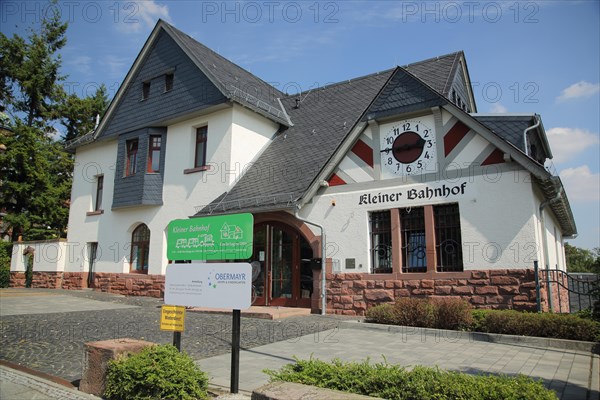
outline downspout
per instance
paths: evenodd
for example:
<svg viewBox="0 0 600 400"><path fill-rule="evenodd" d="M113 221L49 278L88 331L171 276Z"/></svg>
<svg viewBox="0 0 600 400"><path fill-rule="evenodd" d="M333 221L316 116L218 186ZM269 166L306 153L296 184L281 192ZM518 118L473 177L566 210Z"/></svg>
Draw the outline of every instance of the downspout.
<svg viewBox="0 0 600 400"><path fill-rule="evenodd" d="M312 225L320 229L321 233L321 254L322 258L321 265L321 270L322 274L321 279L321 315L326 315L326 255L325 257L326 249L325 230L323 226L319 224L309 221L299 216L299 208L295 212L295 217L299 220L310 225Z"/></svg>
<svg viewBox="0 0 600 400"><path fill-rule="evenodd" d="M562 197L563 189L562 186L554 198L545 201L541 203L539 207L541 228L542 228L543 254L546 271L547 282L548 290L548 299L550 311L554 311L553 307L552 296L552 289L550 283L549 268L549 264L548 259L549 255L546 230L545 223L544 213L544 208L558 200Z"/></svg>
<svg viewBox="0 0 600 400"><path fill-rule="evenodd" d="M534 116L535 120L536 118L536 123L533 125L525 129L523 133L524 149L526 155L529 155L529 152L527 144L527 134L529 131L534 129L540 126L541 120L536 113Z"/></svg>

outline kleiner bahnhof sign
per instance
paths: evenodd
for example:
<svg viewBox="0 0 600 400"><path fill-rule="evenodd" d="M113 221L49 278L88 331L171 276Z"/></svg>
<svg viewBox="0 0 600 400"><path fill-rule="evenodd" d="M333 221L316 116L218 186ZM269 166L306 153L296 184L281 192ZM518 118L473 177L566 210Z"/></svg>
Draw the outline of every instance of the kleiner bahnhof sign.
<svg viewBox="0 0 600 400"><path fill-rule="evenodd" d="M253 217L251 213L195 218L181 220L174 220L169 223L167 235L167 257L171 260L241 260L252 257L253 229Z"/></svg>

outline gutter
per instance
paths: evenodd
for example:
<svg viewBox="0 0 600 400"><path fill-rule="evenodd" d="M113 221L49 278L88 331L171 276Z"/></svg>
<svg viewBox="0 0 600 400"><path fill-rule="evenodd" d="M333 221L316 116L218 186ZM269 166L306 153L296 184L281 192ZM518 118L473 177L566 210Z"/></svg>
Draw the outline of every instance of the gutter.
<svg viewBox="0 0 600 400"><path fill-rule="evenodd" d="M525 129L523 133L524 149L526 155L529 156L529 150L527 144L527 134L529 131L534 129L540 126L541 122L541 118L539 118L538 114L534 114L534 119L535 117L536 122L535 124Z"/></svg>
<svg viewBox="0 0 600 400"><path fill-rule="evenodd" d="M314 226L320 229L321 233L321 270L322 274L321 278L321 315L326 315L326 257L325 255L326 249L325 230L323 226L314 222L309 221L299 216L298 211L299 213L299 205L294 214L297 219L303 222Z"/></svg>

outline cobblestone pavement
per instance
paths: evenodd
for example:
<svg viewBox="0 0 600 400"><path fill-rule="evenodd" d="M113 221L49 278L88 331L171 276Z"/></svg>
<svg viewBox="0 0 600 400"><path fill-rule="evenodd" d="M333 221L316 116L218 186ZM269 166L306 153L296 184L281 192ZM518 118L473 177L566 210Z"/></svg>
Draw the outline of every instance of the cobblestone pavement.
<svg viewBox="0 0 600 400"><path fill-rule="evenodd" d="M172 343L172 333L159 331L160 306L164 303L159 299L136 297L129 297L89 291L50 290L45 292L125 305L136 306L135 308L20 315L0 316L0 358L18 364L72 381L81 379L84 343L94 341L127 337L159 343ZM315 315L274 321L241 317L241 348L250 348L280 341L293 341L297 337L334 328L339 320ZM190 312L186 314L185 331L182 336L182 348L196 360L227 353L231 347L231 316ZM45 294L44 290L34 289L38 294ZM48 296L49 304L52 297Z"/></svg>

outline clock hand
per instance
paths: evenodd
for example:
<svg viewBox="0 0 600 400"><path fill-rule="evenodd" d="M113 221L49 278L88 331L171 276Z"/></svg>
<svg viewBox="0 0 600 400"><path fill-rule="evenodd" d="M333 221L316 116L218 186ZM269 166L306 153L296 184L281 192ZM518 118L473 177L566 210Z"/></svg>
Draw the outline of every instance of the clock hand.
<svg viewBox="0 0 600 400"><path fill-rule="evenodd" d="M410 150L414 148L416 148L423 147L426 141L425 139L421 138L419 138L416 143L412 144L407 144L393 148L393 151L401 151Z"/></svg>

